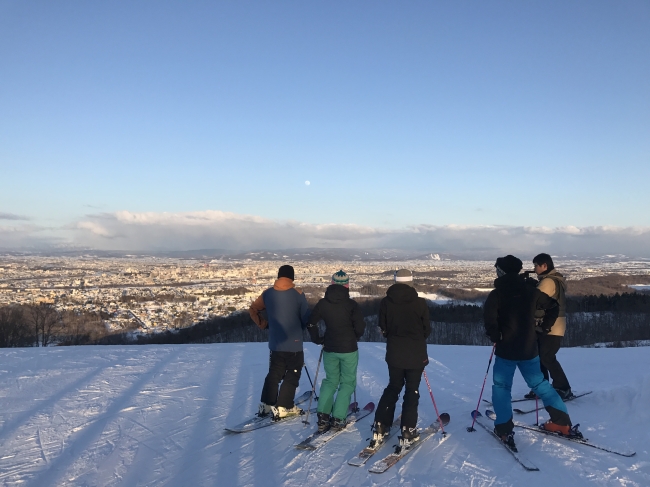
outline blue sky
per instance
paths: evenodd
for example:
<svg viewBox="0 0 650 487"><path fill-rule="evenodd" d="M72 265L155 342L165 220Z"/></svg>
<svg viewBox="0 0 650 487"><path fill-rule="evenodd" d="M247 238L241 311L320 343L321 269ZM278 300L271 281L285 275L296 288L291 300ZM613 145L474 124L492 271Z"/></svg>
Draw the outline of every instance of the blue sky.
<svg viewBox="0 0 650 487"><path fill-rule="evenodd" d="M200 214L213 210L258 217L266 221L321 225L328 224L392 230L421 225L570 227L650 227L650 130L650 3L644 1L496 2L30 2L9 0L0 3L0 171L0 228L25 231L21 244L51 238L84 244L79 223L115 216L120 210L137 214ZM92 240L94 246L132 246L134 241L117 244Z"/></svg>

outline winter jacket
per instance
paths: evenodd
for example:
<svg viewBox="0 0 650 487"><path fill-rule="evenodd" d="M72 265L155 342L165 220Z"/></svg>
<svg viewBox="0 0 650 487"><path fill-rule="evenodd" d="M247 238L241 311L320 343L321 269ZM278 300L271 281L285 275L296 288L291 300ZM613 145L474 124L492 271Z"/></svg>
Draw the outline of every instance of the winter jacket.
<svg viewBox="0 0 650 487"><path fill-rule="evenodd" d="M249 313L253 321L262 329L269 328L269 347L270 351L293 352L303 352L303 331L306 327L309 317L309 308L305 297L302 291L294 287L293 281L285 276L276 280L273 287L266 290L252 303L249 309ZM266 309L267 319L261 313Z"/></svg>
<svg viewBox="0 0 650 487"><path fill-rule="evenodd" d="M318 323L321 319L325 322L326 328L324 336L324 352L349 353L358 350L357 341L363 335L365 328L365 322L358 304L349 297L349 289L341 285L333 284L326 289L325 297L318 302L312 311L309 321L308 329L314 343L320 343L323 339L319 337Z"/></svg>
<svg viewBox="0 0 650 487"><path fill-rule="evenodd" d="M540 291L558 301L559 307L559 314L552 327L548 335L560 336L564 336L566 329L566 291L567 287L565 277L554 269L547 273L539 276L540 281L537 287ZM537 314L537 318L543 316L543 312Z"/></svg>
<svg viewBox="0 0 650 487"><path fill-rule="evenodd" d="M536 310L546 310L541 327L546 330L550 328L558 316L559 308L557 302L537 289L534 284L529 284L522 275L512 274L507 274L494 281L495 289L491 291L484 305L484 323L487 334L496 345L496 355L504 359L516 361L529 360L538 356L538 351L535 316Z"/></svg>
<svg viewBox="0 0 650 487"><path fill-rule="evenodd" d="M380 301L379 326L387 339L386 360L389 366L404 369L423 369L428 363L428 356L426 340L431 331L428 307L424 298L419 298L414 288L406 284L396 283L387 290L387 296Z"/></svg>

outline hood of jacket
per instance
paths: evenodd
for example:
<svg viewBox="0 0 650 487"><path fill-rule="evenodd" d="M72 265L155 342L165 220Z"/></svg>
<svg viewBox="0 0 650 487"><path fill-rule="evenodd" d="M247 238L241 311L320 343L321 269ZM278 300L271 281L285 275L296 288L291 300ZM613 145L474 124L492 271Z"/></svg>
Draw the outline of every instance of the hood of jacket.
<svg viewBox="0 0 650 487"><path fill-rule="evenodd" d="M386 294L388 299L392 302L396 304L403 304L412 302L418 298L417 291L412 287L406 284L396 283L389 287Z"/></svg>
<svg viewBox="0 0 650 487"><path fill-rule="evenodd" d="M294 281L286 277L281 277L276 280L274 284L273 288L278 291L285 291L295 287Z"/></svg>
<svg viewBox="0 0 650 487"><path fill-rule="evenodd" d="M519 274L509 273L495 279L494 284L495 288L501 290L514 290L523 286L524 283L522 275Z"/></svg>
<svg viewBox="0 0 650 487"><path fill-rule="evenodd" d="M540 281L544 278L550 278L557 282L560 285L565 292L567 287L565 277L555 269L553 269L547 273L539 276L540 277Z"/></svg>
<svg viewBox="0 0 650 487"><path fill-rule="evenodd" d="M329 303L335 304L343 302L349 300L349 289L342 285L336 284L331 284L326 290L325 294L325 298Z"/></svg>

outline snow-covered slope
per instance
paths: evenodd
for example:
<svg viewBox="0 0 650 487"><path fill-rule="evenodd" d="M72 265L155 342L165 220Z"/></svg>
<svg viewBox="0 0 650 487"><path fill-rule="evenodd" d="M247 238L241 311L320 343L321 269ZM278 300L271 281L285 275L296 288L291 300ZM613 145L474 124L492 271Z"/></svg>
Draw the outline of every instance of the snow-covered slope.
<svg viewBox="0 0 650 487"><path fill-rule="evenodd" d="M621 349L563 349L559 356L575 390L594 390L593 394L569 404L570 413L590 439L638 451L633 458L620 457L517 429L518 446L539 466L541 472L525 472L506 451L482 430L469 434L470 411L475 408L491 349L483 347L429 346L430 364L427 371L439 409L451 413L450 436L444 443L429 442L386 473L377 475L344 463L357 452L369 436L370 416L317 452L299 452L292 447L312 430L299 423L275 426L240 435L226 434L222 428L245 419L255 413L268 362L266 343L128 347L83 347L0 350L0 485L59 486L278 486L333 485L438 486L646 486L650 485L650 347ZM361 343L358 396L359 403L378 400L387 382L383 344ZM420 408L420 424L432 422L435 413L423 380ZM313 378L319 349L314 344L306 344L306 361ZM517 375L514 388L515 396L526 392L524 381ZM301 390L309 389L307 377L303 374ZM534 422L534 414L517 418ZM489 377L485 395L490 397Z"/></svg>

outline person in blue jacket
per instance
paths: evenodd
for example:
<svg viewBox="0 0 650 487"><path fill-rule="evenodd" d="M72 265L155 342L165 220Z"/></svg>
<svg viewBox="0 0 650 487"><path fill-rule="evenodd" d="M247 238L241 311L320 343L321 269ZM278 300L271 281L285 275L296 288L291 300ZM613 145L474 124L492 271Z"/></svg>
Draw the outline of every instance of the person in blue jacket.
<svg viewBox="0 0 650 487"><path fill-rule="evenodd" d="M299 382L304 361L303 344L303 330L306 328L310 313L304 293L294 285L294 268L289 265L282 265L279 270L277 279L272 287L264 291L250 306L249 313L252 319L260 329L269 329L270 369L264 383L258 415L263 416L271 414L279 418L300 414L303 411L294 404L294 398ZM263 315L266 310L266 319Z"/></svg>

